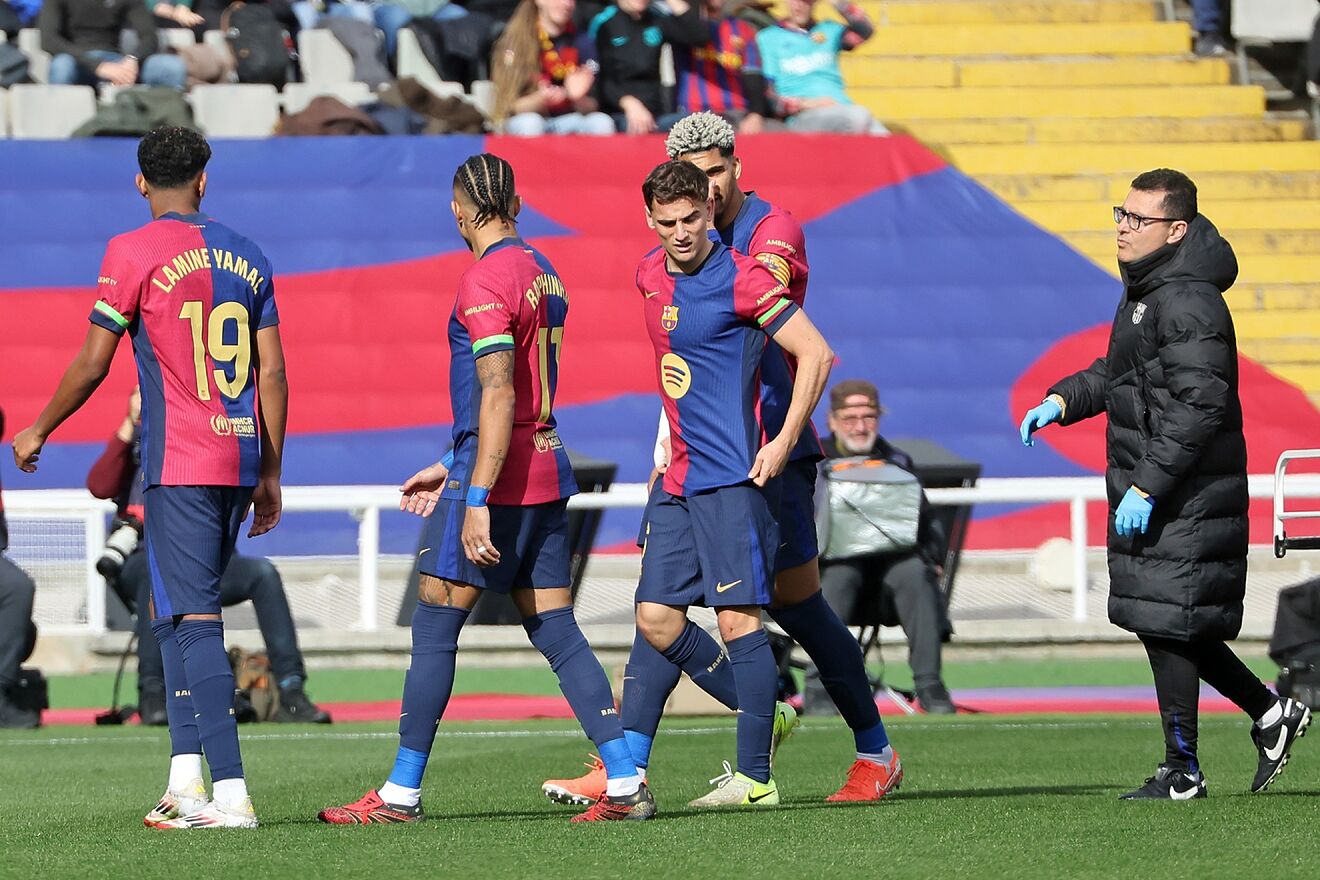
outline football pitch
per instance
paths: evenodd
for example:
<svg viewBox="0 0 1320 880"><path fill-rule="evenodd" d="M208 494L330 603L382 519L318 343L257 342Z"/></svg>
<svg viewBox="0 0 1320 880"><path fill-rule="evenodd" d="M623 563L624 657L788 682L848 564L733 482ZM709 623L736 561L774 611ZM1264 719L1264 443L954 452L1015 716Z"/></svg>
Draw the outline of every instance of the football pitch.
<svg viewBox="0 0 1320 880"><path fill-rule="evenodd" d="M568 824L576 809L549 803L538 790L543 777L575 775L590 745L570 722L442 724L425 781L426 822L399 826L329 827L315 821L318 808L352 800L384 780L396 746L391 724L244 727L242 731L246 768L262 827L255 831L161 832L143 828L140 821L162 790L169 743L163 729L58 727L0 734L0 876L9 877L502 877L1166 877L1304 876L1320 868L1313 837L1320 797L1320 741L1301 739L1286 771L1264 795L1246 794L1256 760L1244 719L1219 715L1202 719L1200 750L1211 797L1195 802L1121 802L1115 797L1150 775L1163 752L1156 718L1137 716L966 716L955 719L905 718L889 724L907 771L901 792L877 805L826 805L852 757L851 737L838 719L808 719L780 753L776 771L784 802L778 808L714 813L687 809L734 747L730 720L680 719L662 727L650 773L660 815L652 822Z"/></svg>

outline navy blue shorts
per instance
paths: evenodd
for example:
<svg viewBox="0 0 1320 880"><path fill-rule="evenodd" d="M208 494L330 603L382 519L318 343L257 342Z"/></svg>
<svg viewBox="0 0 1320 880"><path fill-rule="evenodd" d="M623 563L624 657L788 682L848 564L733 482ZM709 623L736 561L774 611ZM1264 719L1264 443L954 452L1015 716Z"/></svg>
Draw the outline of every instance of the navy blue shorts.
<svg viewBox="0 0 1320 880"><path fill-rule="evenodd" d="M776 573L808 563L819 555L815 515L815 488L818 473L816 463L809 458L789 462L783 474L766 484L766 493L771 505L772 513L779 527L779 542L775 559Z"/></svg>
<svg viewBox="0 0 1320 880"><path fill-rule="evenodd" d="M500 554L500 563L488 568L477 566L467 559L460 539L467 507L462 500L441 498L426 523L419 559L419 572L445 580L503 593L521 587L540 588L568 587L571 580L566 508L567 499L527 506L489 505L492 542Z"/></svg>
<svg viewBox="0 0 1320 880"><path fill-rule="evenodd" d="M635 600L677 606L700 605L710 607L769 605L773 584L773 560L778 542L778 531L765 494L751 482L684 497L661 491L648 508L640 579Z"/></svg>
<svg viewBox="0 0 1320 880"><path fill-rule="evenodd" d="M156 619L188 614L217 614L221 613L220 580L233 554L241 523L250 503L254 487L202 486L153 486L144 492L144 536Z"/></svg>

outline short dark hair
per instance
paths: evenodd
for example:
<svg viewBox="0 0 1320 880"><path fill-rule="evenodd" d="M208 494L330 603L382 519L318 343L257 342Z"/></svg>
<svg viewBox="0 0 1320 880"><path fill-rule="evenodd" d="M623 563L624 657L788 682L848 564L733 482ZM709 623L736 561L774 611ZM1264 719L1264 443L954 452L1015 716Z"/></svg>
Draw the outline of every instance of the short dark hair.
<svg viewBox="0 0 1320 880"><path fill-rule="evenodd" d="M468 158L456 171L453 184L456 191L461 188L478 211L473 221L478 227L494 217L510 223L514 222L511 207L515 192L514 173L509 161L490 153L481 153Z"/></svg>
<svg viewBox="0 0 1320 880"><path fill-rule="evenodd" d="M1142 173L1132 180L1131 187L1136 190L1144 192L1163 192L1162 209L1167 218L1190 221L1198 215L1197 189L1193 181L1183 173L1174 169L1161 168Z"/></svg>
<svg viewBox="0 0 1320 880"><path fill-rule="evenodd" d="M201 133L190 128L178 126L162 126L152 130L141 139L137 153L139 168L147 183L154 187L165 189L173 189L185 186L197 178L204 170L212 155L211 147Z"/></svg>
<svg viewBox="0 0 1320 880"><path fill-rule="evenodd" d="M642 193L648 210L657 205L671 204L687 198L697 205L705 205L709 198L709 185L706 174L690 162L679 160L670 160L655 167L648 175L642 186Z"/></svg>

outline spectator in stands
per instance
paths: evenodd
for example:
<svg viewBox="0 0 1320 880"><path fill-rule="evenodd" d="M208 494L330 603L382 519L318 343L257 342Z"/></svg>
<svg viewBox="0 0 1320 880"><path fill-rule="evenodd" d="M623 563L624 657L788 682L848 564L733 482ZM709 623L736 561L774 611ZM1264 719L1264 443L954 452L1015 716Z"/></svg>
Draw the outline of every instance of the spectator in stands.
<svg viewBox="0 0 1320 880"><path fill-rule="evenodd" d="M579 33L574 23L575 0L523 0L494 47L491 65L495 93L494 122L510 135L531 136L546 134L614 134L614 121L600 110L593 94L597 66L595 43L588 34Z"/></svg>
<svg viewBox="0 0 1320 880"><path fill-rule="evenodd" d="M853 623L861 609L877 603L896 617L908 640L909 659L919 705L930 714L951 714L956 710L941 677L942 643L950 628L939 583L945 551L945 538L931 514L931 507L923 503L918 528L918 549L904 553L867 556L821 562L821 590L827 601L845 623ZM832 459L855 456L886 461L915 474L912 459L892 445L877 433L882 413L876 387L868 381L844 380L831 389L828 422L831 432L822 442L826 455ZM833 706L813 665L807 671L803 710L809 714L833 712Z"/></svg>
<svg viewBox="0 0 1320 880"><path fill-rule="evenodd" d="M415 18L434 19L438 21L452 20L468 15L467 8L449 0L389 0L389 2L378 2L372 8L374 23L384 33L386 53L393 65L397 56L397 33Z"/></svg>
<svg viewBox="0 0 1320 880"><path fill-rule="evenodd" d="M1225 0L1190 0L1193 14L1193 28L1196 33L1194 51L1196 55L1204 57L1227 57L1233 53L1228 40L1229 26L1229 3Z"/></svg>
<svg viewBox="0 0 1320 880"><path fill-rule="evenodd" d="M816 20L813 12L816 0L787 0L788 15L775 26L758 32L757 43L762 61L762 71L777 101L779 113L793 131L886 134L887 130L867 109L852 102L845 93L838 57L840 52L852 50L870 38L874 30L864 11L847 0L831 0L846 23Z"/></svg>
<svg viewBox="0 0 1320 880"><path fill-rule="evenodd" d="M365 0L296 0L292 5L292 9L301 29L315 29L324 17L348 17L370 24L375 24L373 5Z"/></svg>
<svg viewBox="0 0 1320 880"><path fill-rule="evenodd" d="M146 0L156 18L156 22L159 27L166 28L180 27L190 29L200 26L205 23L205 18L192 10L194 0Z"/></svg>
<svg viewBox="0 0 1320 880"><path fill-rule="evenodd" d="M0 29L11 41L16 39L18 30L32 26L35 22L41 7L41 0L0 0Z"/></svg>
<svg viewBox="0 0 1320 880"><path fill-rule="evenodd" d="M15 692L19 679L19 666L30 655L35 644L36 630L32 617L35 593L35 585L29 576L3 555L8 546L8 532L4 513L2 496L0 496L0 728L32 729L40 725L40 712L22 704ZM0 437L3 437L4 415L0 409Z"/></svg>
<svg viewBox="0 0 1320 880"><path fill-rule="evenodd" d="M709 40L709 34L697 8L682 0L666 0L652 4L647 0L617 0L616 5L607 8L591 21L590 34L595 42L600 65L598 96L603 110L613 116L618 130L634 135L667 130L684 114L675 113L667 103L661 81L661 50L666 41L675 46L701 46Z"/></svg>
<svg viewBox="0 0 1320 880"><path fill-rule="evenodd" d="M707 110L721 115L738 128L738 134L755 134L763 130L769 110L766 87L756 43L756 28L747 21L725 15L725 0L704 0L703 7L709 42L698 46L674 45L674 55L677 83L677 103L683 114Z"/></svg>
<svg viewBox="0 0 1320 880"><path fill-rule="evenodd" d="M315 723L330 723L330 715L310 701L304 690L307 674L284 589L277 569L266 559L241 556L235 552L220 581L221 603L227 607L251 599L281 697L276 721ZM137 614L139 713L142 724L161 725L167 724L163 664L158 643L150 628L151 578L143 545L136 541L111 584L127 608ZM119 520L140 526L143 502L140 455L140 394L136 388L130 397L127 414L88 475L87 487L93 496L116 501Z"/></svg>
<svg viewBox="0 0 1320 880"><path fill-rule="evenodd" d="M153 13L142 0L45 0L38 19L43 50L53 55L49 70L49 82L56 85L109 83L120 87L139 83L184 89L186 82L186 67L182 59L173 54L157 53L158 43ZM137 55L125 55L120 48L120 31L127 27L137 35Z"/></svg>

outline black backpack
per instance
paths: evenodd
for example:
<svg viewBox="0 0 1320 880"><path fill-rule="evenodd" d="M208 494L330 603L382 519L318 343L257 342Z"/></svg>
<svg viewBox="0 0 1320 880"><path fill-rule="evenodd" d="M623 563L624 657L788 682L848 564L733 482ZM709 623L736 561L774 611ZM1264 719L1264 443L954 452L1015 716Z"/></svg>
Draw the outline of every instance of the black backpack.
<svg viewBox="0 0 1320 880"><path fill-rule="evenodd" d="M225 36L235 61L238 80L244 83L268 83L282 90L288 78L289 54L283 29L272 11L266 5L247 3L240 0L229 5L222 14L220 28Z"/></svg>

